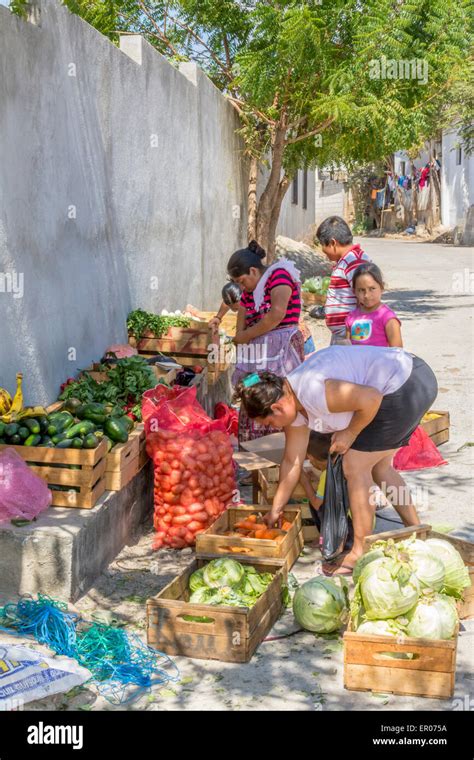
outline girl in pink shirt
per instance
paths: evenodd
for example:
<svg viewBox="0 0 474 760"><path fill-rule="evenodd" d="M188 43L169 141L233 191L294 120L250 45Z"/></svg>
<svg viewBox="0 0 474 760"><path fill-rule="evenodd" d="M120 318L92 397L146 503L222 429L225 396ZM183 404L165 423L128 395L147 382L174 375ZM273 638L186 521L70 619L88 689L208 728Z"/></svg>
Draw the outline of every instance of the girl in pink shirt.
<svg viewBox="0 0 474 760"><path fill-rule="evenodd" d="M384 291L384 284L382 274L379 268L373 263L366 263L358 267L353 277L352 285L357 301L357 308L349 313L345 321L346 337L354 345L364 345L386 347L403 347L400 324L400 320L392 310L381 302L381 298Z"/></svg>

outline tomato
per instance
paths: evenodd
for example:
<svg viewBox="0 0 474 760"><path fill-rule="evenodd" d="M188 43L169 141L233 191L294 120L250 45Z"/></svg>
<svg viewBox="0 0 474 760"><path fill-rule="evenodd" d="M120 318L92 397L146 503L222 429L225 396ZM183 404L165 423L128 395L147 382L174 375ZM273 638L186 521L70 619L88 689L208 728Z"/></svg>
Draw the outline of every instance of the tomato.
<svg viewBox="0 0 474 760"><path fill-rule="evenodd" d="M186 545L185 539L176 537L171 539L170 545L172 548L179 549L184 548Z"/></svg>
<svg viewBox="0 0 474 760"><path fill-rule="evenodd" d="M205 523L204 525L202 521L193 520L192 522L188 523L187 528L191 532L196 533L198 530L201 531L206 529ZM208 516L205 512L206 516L206 525L207 523ZM192 516L195 517L195 515Z"/></svg>
<svg viewBox="0 0 474 760"><path fill-rule="evenodd" d="M173 525L185 525L191 522L193 518L192 517L191 515L183 514L175 516L174 515L172 522Z"/></svg>
<svg viewBox="0 0 474 760"><path fill-rule="evenodd" d="M187 530L183 527L178 525L172 525L169 529L168 534L169 536L174 537L182 537L185 535L186 531Z"/></svg>

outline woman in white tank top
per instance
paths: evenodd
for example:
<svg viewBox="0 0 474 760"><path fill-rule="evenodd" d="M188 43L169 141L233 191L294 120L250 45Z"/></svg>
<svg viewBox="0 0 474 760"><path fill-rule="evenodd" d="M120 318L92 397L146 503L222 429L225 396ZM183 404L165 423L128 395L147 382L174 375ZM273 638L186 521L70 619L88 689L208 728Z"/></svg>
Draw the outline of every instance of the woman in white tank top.
<svg viewBox="0 0 474 760"><path fill-rule="evenodd" d="M335 568L326 567L327 572L348 575L363 552L364 538L372 532L375 510L374 483L383 489L406 525L420 524L404 480L392 465L393 456L400 447L406 445L425 412L430 408L437 395L437 382L432 370L423 360L399 348L385 348L369 346L331 346L312 355L285 378L280 378L269 372L253 373L240 381L236 393L248 415L259 423L284 428L286 441L285 452L280 469L280 481L267 522L274 525L287 503L298 481L306 454L310 430L331 434L331 454L343 454L343 468L347 481L354 528L354 546Z"/></svg>

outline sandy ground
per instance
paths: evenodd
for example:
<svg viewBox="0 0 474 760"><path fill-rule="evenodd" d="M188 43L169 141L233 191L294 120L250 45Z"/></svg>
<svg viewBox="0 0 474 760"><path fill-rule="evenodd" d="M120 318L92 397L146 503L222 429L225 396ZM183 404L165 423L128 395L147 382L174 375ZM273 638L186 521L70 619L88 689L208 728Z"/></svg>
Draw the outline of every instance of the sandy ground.
<svg viewBox="0 0 474 760"><path fill-rule="evenodd" d="M440 388L436 408L451 411L451 440L441 448L448 462L446 466L407 475L407 481L416 488L424 521L452 530L453 534L474 541L472 467L473 449L468 447L458 450L464 443L474 441L472 416L473 364L472 290L468 273L473 270L473 251L465 248L372 238L361 240L362 245L383 270L389 288L385 301L399 314L406 347L429 362L437 374ZM351 710L434 710L467 709L468 702L474 710L473 685L474 620L463 622L459 639L455 699L445 701L348 691L343 688L342 640L339 636L322 637L299 631L291 612L287 610L270 635L273 640L262 643L249 664L233 664L184 658L174 658L179 670L179 681L157 685L134 701L117 709L100 695L94 687L83 687L66 696L62 695L26 705L25 709L88 710L130 709L135 710ZM192 552L151 552L152 532L147 528L134 546L127 547L75 607L86 617L120 625L145 639L145 600L159 591L192 559ZM318 569L318 552L307 547L292 570L299 583L315 575ZM317 348L328 344L328 333L323 322L310 320ZM392 509L385 509L377 517L377 531L396 528L391 520L399 520ZM20 643L20 639L1 635L1 642Z"/></svg>

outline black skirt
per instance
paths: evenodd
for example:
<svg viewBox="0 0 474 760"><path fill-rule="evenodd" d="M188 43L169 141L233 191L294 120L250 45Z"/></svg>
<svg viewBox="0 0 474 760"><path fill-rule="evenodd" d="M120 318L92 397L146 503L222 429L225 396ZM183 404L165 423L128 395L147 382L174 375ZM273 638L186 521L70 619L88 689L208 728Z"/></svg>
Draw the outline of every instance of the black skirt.
<svg viewBox="0 0 474 760"><path fill-rule="evenodd" d="M412 434L418 426L423 416L431 407L436 398L438 391L438 386L436 378L432 370L421 358L413 356L413 365L411 374L402 386L395 392L384 396L377 414L368 426L362 430L353 443L351 448L360 451L384 451L398 448L407 445Z"/></svg>

